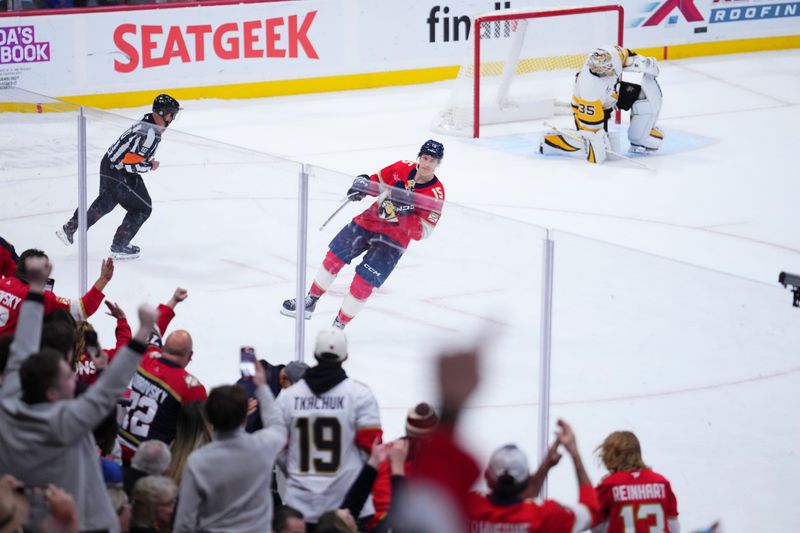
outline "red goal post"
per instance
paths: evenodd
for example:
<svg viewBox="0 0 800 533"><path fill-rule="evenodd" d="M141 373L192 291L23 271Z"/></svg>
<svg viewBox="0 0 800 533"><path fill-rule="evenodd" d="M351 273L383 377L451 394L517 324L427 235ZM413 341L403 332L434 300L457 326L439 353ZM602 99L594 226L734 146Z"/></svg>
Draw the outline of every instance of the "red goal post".
<svg viewBox="0 0 800 533"><path fill-rule="evenodd" d="M587 54L595 47L610 43L623 45L624 21L624 8L620 5L590 6L553 7L501 10L476 17L471 31L473 42L472 58L461 67L448 108L440 114L435 129L449 133L466 133L470 121L472 137L479 138L481 119L488 123L500 123L548 117L555 113L554 105L557 99L570 100L571 86L564 85L581 67ZM557 95L550 94L522 101L530 92L522 80L527 78L529 83L538 84L535 90L547 92L553 88L543 88L560 78ZM490 96L481 94L489 91L490 84L497 91ZM617 111L616 122L621 117Z"/></svg>

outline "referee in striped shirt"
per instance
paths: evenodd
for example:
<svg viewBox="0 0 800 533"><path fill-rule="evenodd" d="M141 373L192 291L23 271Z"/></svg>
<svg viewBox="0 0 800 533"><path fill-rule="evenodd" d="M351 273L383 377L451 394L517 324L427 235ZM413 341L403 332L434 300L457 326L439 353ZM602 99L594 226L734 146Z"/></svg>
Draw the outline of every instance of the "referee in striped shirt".
<svg viewBox="0 0 800 533"><path fill-rule="evenodd" d="M143 119L132 126L109 148L100 165L100 181L99 194L87 211L88 228L120 204L127 212L113 239L111 247L112 257L119 259L132 259L138 257L140 248L129 243L152 212L152 202L140 173L158 170L160 164L154 157L161 139L162 132L175 118L180 109L178 101L166 94L160 94L153 102L152 113L145 114ZM67 245L72 244L74 235L78 227L78 213L77 208L72 217L56 234Z"/></svg>

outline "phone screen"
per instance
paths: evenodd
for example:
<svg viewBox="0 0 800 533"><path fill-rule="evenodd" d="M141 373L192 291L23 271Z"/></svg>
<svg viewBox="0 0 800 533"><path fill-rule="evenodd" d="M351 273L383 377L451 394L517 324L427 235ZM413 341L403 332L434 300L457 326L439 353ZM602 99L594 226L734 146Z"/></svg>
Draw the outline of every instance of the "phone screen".
<svg viewBox="0 0 800 533"><path fill-rule="evenodd" d="M242 376L251 377L255 375L256 367L256 360L255 349L250 346L241 347L240 356L240 369Z"/></svg>
<svg viewBox="0 0 800 533"><path fill-rule="evenodd" d="M52 292L54 288L54 284L55 282L53 278L48 278L44 286L44 289Z"/></svg>

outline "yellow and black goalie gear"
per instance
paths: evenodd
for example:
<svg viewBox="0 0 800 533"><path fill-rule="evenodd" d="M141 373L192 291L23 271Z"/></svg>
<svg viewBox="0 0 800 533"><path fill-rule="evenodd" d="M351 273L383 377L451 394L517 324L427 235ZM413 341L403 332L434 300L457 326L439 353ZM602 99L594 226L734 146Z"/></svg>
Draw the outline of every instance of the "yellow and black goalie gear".
<svg viewBox="0 0 800 533"><path fill-rule="evenodd" d="M598 131L605 127L606 118L606 114L601 101L589 101L573 96L571 106L575 121L576 128L580 130Z"/></svg>
<svg viewBox="0 0 800 533"><path fill-rule="evenodd" d="M563 135L556 133L544 135L544 143L554 148L568 152L575 152L581 149L567 142Z"/></svg>

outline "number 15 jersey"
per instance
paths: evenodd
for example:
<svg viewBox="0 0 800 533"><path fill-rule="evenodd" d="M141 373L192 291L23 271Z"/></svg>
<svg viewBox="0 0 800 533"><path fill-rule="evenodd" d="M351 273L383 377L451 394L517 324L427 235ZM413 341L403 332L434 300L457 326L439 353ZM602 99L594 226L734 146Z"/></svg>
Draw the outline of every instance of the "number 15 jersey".
<svg viewBox="0 0 800 533"><path fill-rule="evenodd" d="M282 391L276 400L289 431L286 495L284 503L301 511L308 523L316 523L322 513L340 507L350 486L357 477L366 461L365 453L360 448L369 449L375 437L381 436L379 408L375 398L367 386L350 378L346 378L317 396L304 379ZM373 514L374 510L370 499L363 509L362 516Z"/></svg>

